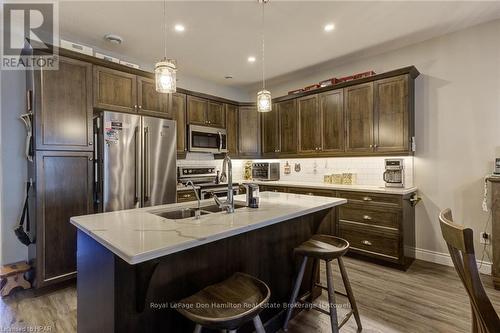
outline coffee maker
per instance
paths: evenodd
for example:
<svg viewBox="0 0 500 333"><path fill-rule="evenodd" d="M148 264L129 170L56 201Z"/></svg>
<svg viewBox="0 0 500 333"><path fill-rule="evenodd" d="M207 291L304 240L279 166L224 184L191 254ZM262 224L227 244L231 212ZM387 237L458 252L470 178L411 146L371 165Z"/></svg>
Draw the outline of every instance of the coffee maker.
<svg viewBox="0 0 500 333"><path fill-rule="evenodd" d="M386 187L404 187L404 159L385 159L385 171L383 175L384 182Z"/></svg>

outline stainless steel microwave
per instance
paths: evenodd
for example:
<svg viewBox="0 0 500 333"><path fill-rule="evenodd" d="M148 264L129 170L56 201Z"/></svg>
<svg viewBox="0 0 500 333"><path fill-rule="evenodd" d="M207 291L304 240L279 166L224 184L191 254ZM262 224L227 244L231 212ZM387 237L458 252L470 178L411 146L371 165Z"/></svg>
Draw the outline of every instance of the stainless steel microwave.
<svg viewBox="0 0 500 333"><path fill-rule="evenodd" d="M188 139L189 149L190 152L200 152L219 153L223 153L228 152L227 147L227 133L226 129L209 127L205 126L189 125L189 135Z"/></svg>

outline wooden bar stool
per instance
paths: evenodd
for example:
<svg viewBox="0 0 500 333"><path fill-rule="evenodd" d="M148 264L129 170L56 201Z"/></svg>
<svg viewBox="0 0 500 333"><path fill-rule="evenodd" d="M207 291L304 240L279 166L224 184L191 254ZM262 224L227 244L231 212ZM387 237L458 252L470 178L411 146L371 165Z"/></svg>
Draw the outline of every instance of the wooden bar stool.
<svg viewBox="0 0 500 333"><path fill-rule="evenodd" d="M345 240L337 237L326 235L314 235L312 238L302 244L294 250L294 255L300 255L304 257L302 261L292 294L283 328L287 332L289 322L296 302L311 305L311 308L319 311L330 316L332 332L337 333L342 326L346 323L353 314L358 327L358 331L362 330L361 321L353 293L342 258L349 248L349 243ZM307 262L309 257L315 260L324 260L326 264L327 280L327 288L317 283L315 285L327 291L329 302L329 312L323 309L314 304L305 301L305 297L297 300L298 293L301 285ZM344 317L339 325L338 323L335 299L335 293L342 295L348 298L351 305L351 310ZM335 291L334 287L331 263L333 259L337 259L345 288L346 294Z"/></svg>
<svg viewBox="0 0 500 333"><path fill-rule="evenodd" d="M263 325L260 319L259 314L270 298L270 291L268 287L265 283L258 279L246 274L238 272L224 281L207 287L195 294L179 301L177 311L187 318L196 323L194 333L200 333L203 327L225 331L234 332L245 323L253 320L256 333L265 333Z"/></svg>

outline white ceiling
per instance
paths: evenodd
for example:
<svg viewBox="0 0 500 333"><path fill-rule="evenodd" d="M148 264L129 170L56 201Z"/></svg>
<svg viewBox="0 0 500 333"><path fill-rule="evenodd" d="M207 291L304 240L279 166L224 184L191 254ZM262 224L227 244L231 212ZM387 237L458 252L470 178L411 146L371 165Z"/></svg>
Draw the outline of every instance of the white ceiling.
<svg viewBox="0 0 500 333"><path fill-rule="evenodd" d="M372 48L382 44L386 47L402 43L409 44L494 19L500 18L500 2L421 2L285 1L271 0L266 9L266 76L272 78ZM260 36L261 8L256 1L169 1L167 5L168 34L167 41L169 57L177 59L179 70L189 75L233 86L241 86L254 84L261 79L261 45ZM70 1L60 3L59 14L61 36L97 47L115 54L121 54L142 64L152 64L163 57L163 1L129 1ZM102 38L107 33L119 34L125 40L121 45L113 45ZM181 34L174 31L173 26L177 23L185 24L186 31ZM335 24L335 30L329 33L323 32L323 26L330 22ZM246 61L249 55L257 56L257 61L251 64ZM229 81L224 79L224 75L233 75L233 79Z"/></svg>

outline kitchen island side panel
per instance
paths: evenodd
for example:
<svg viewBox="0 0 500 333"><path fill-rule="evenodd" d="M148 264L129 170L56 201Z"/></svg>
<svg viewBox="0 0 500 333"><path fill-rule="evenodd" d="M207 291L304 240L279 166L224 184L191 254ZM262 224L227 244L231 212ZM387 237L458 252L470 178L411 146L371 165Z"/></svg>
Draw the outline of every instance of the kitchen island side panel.
<svg viewBox="0 0 500 333"><path fill-rule="evenodd" d="M220 240L134 265L130 265L107 250L108 256L101 253L102 246L87 236L79 234L79 240L85 238L84 246L87 241L93 242L96 250L86 252L102 256L96 260L94 270L79 270L79 284L81 275L94 274L94 278L83 276L82 280L87 281L87 289L79 288L79 293L90 293L96 296L96 303L105 298L102 310L94 307L87 296L78 302L79 314L93 313L97 318L106 317L95 321L104 325L105 332L188 332L194 330L194 324L181 317L172 307L173 303L196 292L209 285L224 280L236 272L244 272L263 280L271 290L270 302L281 306L264 309L261 316L268 332L275 332L282 325L283 303L287 303L292 289L292 285L301 260L293 255L293 249L316 233L333 234L336 208L331 208ZM301 294L307 294L312 284L312 278L317 276L310 260L304 279ZM86 327L77 329L79 333L102 331L100 327ZM101 296L88 285L88 280L100 284L96 290L102 290ZM244 327L238 332L252 332L254 326L250 325ZM104 311L109 311L115 315L107 316ZM315 289L313 295L318 296L319 290ZM115 260L110 260L109 256L113 256ZM113 295L108 294L111 289Z"/></svg>

